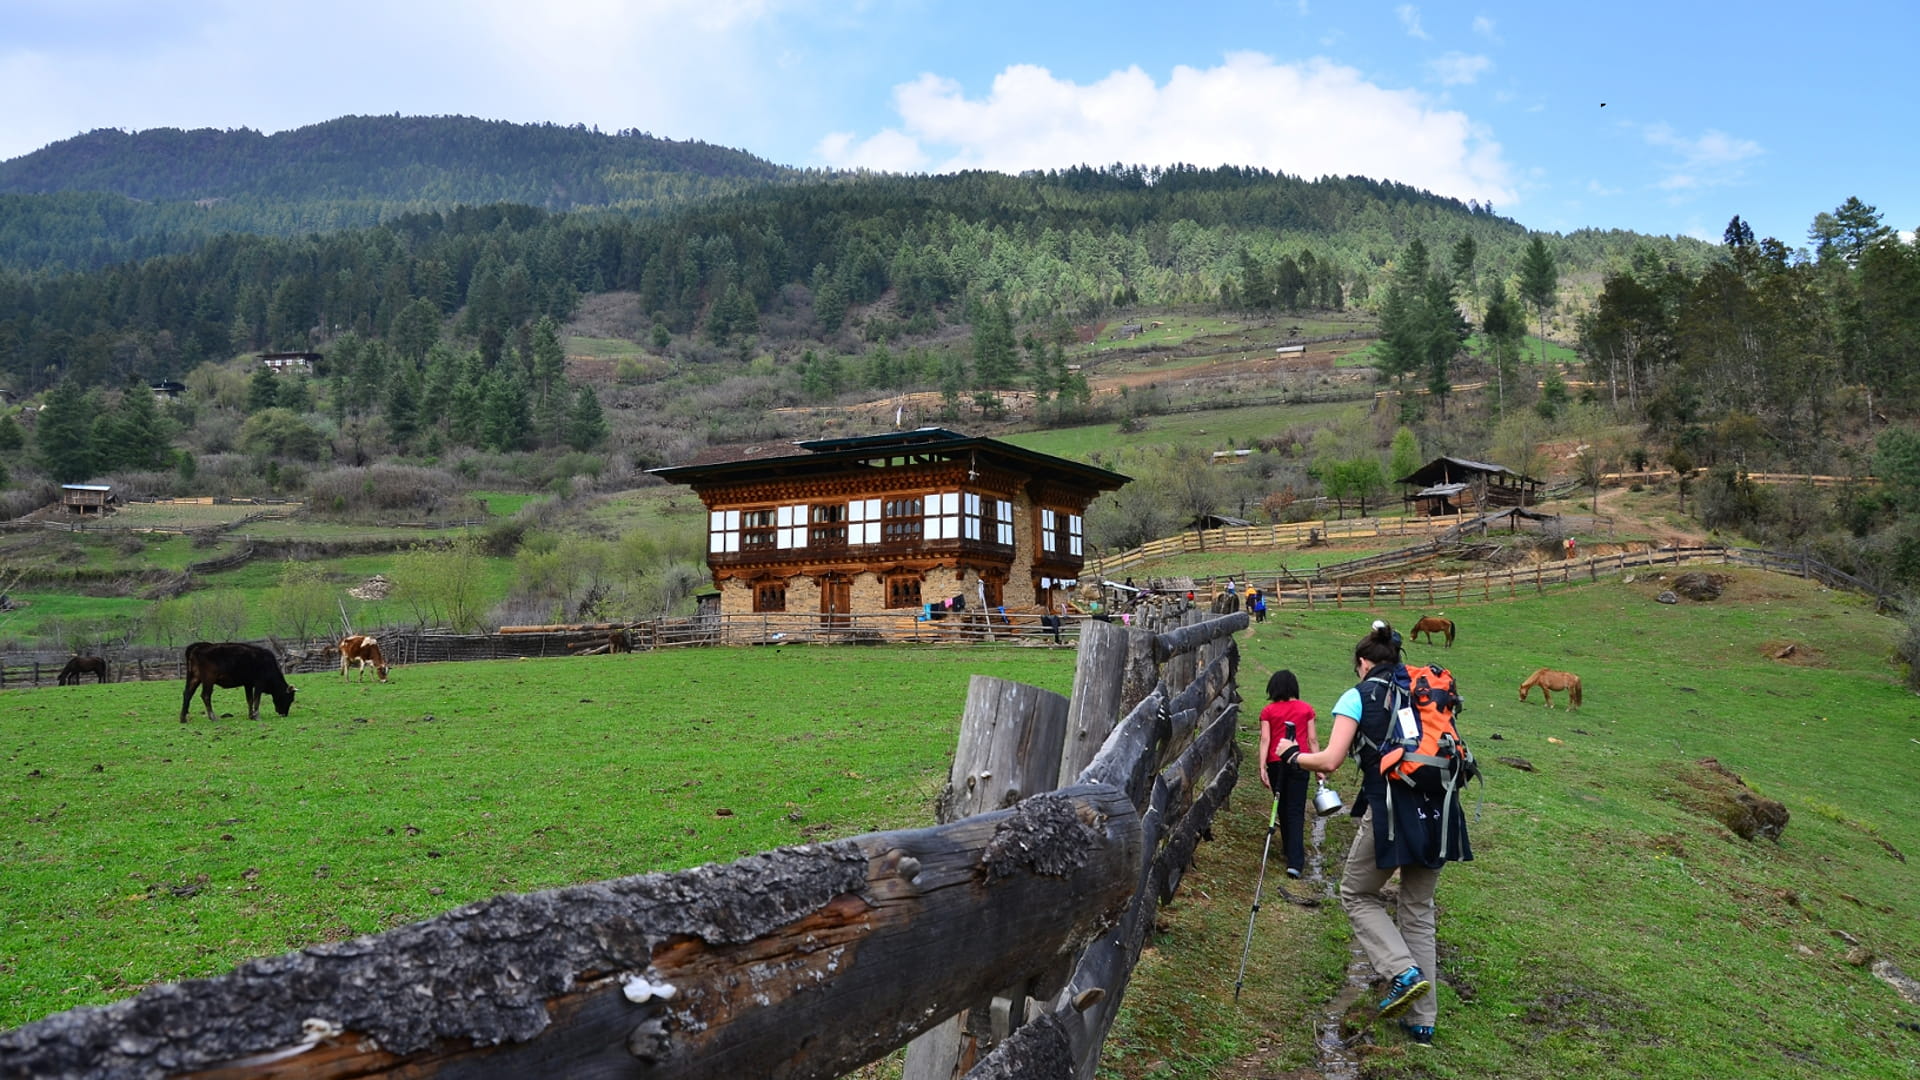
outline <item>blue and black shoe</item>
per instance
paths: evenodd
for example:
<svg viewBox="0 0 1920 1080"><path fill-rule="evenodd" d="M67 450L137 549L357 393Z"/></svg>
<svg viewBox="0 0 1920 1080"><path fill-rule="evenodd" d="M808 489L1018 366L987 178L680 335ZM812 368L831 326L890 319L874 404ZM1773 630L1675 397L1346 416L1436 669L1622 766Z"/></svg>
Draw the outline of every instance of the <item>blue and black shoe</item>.
<svg viewBox="0 0 1920 1080"><path fill-rule="evenodd" d="M1389 986L1387 994L1378 1005L1378 1016L1383 1019L1397 1017L1431 989L1431 984L1417 966L1411 966L1394 978Z"/></svg>
<svg viewBox="0 0 1920 1080"><path fill-rule="evenodd" d="M1434 1029L1432 1025L1418 1025L1402 1022L1401 1027L1412 1044L1431 1048L1433 1042Z"/></svg>

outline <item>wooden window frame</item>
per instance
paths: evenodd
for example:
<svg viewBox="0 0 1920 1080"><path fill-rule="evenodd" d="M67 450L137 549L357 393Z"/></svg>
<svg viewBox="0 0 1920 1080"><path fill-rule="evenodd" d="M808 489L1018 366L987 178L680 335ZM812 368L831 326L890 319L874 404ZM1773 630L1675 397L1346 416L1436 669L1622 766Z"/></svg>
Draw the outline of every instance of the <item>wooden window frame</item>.
<svg viewBox="0 0 1920 1080"><path fill-rule="evenodd" d="M787 611L787 599L786 582L782 580L756 582L751 585L753 598L752 610L756 613L778 613Z"/></svg>
<svg viewBox="0 0 1920 1080"><path fill-rule="evenodd" d="M884 582L888 609L913 608L917 609L924 607L923 592L924 576L917 573L892 573L884 576Z"/></svg>

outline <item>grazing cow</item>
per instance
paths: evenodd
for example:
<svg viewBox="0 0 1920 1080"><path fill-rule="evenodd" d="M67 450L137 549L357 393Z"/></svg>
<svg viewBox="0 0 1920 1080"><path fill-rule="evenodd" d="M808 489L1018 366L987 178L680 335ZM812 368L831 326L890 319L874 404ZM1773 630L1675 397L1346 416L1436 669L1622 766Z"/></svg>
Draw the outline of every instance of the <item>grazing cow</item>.
<svg viewBox="0 0 1920 1080"><path fill-rule="evenodd" d="M108 667L103 658L91 656L80 656L76 655L69 660L58 676L57 685L78 685L80 676L87 673L94 673L102 684L108 680Z"/></svg>
<svg viewBox="0 0 1920 1080"><path fill-rule="evenodd" d="M626 630L616 630L610 633L608 640L608 653L629 653L632 648L631 643Z"/></svg>
<svg viewBox="0 0 1920 1080"><path fill-rule="evenodd" d="M275 654L266 648L246 643L230 642L219 643L195 642L185 649L186 682L180 718L183 723L187 721L187 710L195 689L200 688L208 720L214 720L210 697L214 688L245 687L250 719L258 720L262 694L271 695L277 714L287 716L294 702L296 690L286 683Z"/></svg>
<svg viewBox="0 0 1920 1080"><path fill-rule="evenodd" d="M388 668L377 640L371 635L351 635L341 640L338 647L341 657L343 679L347 675L349 666L358 662L360 681L364 681L365 670L371 664L375 669L378 682L384 683L388 681Z"/></svg>

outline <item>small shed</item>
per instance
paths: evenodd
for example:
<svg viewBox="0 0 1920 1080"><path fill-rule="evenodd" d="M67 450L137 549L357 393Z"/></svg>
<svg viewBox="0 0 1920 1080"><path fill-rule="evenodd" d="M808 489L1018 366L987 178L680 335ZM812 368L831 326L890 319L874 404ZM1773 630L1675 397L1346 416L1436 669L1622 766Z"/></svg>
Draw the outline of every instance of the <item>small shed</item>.
<svg viewBox="0 0 1920 1080"><path fill-rule="evenodd" d="M1526 476L1501 465L1443 456L1395 482L1411 489L1402 497L1412 513L1430 516L1483 512L1493 508L1524 506L1538 503L1542 481Z"/></svg>
<svg viewBox="0 0 1920 1080"><path fill-rule="evenodd" d="M76 484L62 484L62 506L68 513L91 514L104 514L116 500L110 485Z"/></svg>
<svg viewBox="0 0 1920 1080"><path fill-rule="evenodd" d="M162 380L150 383L150 389L156 399L163 400L176 400L185 394L189 388L183 383L171 380Z"/></svg>

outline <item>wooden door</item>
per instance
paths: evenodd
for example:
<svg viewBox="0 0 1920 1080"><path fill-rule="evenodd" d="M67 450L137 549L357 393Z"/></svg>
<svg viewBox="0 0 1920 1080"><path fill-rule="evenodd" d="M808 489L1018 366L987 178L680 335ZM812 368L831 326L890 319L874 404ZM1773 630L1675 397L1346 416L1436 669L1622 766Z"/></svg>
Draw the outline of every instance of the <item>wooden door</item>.
<svg viewBox="0 0 1920 1080"><path fill-rule="evenodd" d="M821 582L820 598L821 625L826 628L844 627L850 624L848 612L850 601L850 578L835 576Z"/></svg>

